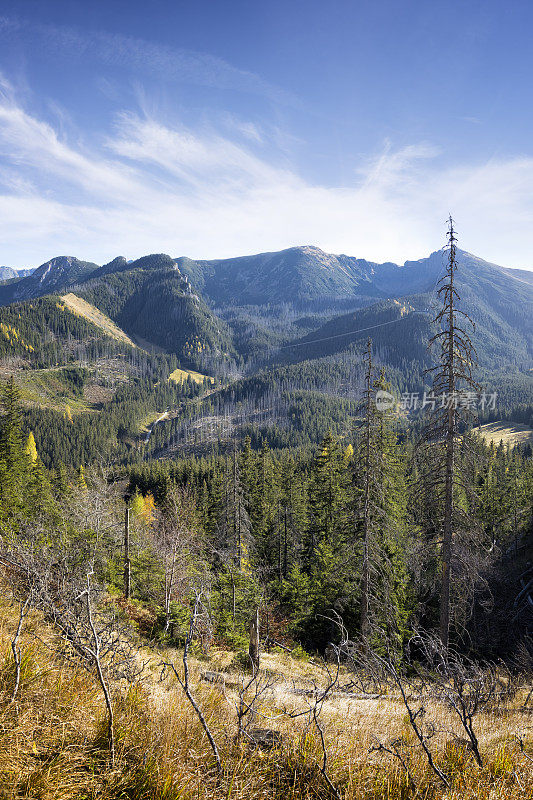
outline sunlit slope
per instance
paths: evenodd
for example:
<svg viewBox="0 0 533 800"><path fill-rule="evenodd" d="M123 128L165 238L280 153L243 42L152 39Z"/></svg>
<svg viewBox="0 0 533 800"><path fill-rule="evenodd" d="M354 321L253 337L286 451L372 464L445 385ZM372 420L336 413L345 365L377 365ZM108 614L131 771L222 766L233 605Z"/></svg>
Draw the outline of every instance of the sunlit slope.
<svg viewBox="0 0 533 800"><path fill-rule="evenodd" d="M135 346L134 342L113 321L94 306L89 303L82 298L72 293L68 293L60 298L70 310L75 314L83 317L103 330L108 335L115 339L126 342L133 347Z"/></svg>

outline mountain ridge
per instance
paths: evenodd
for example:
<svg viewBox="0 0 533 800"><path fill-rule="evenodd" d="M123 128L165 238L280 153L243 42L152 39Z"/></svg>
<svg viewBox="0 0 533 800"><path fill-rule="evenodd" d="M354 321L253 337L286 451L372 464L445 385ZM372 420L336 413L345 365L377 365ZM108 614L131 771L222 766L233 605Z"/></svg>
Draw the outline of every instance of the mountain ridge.
<svg viewBox="0 0 533 800"><path fill-rule="evenodd" d="M71 256L57 256L42 264L29 275L22 277L9 268L9 278L19 280L1 288L0 300L2 304L55 292L69 286L108 274L136 269L177 269L202 294L215 304L231 302L240 305L270 302L302 302L326 299L337 300L352 297L381 299L400 293L407 294L429 290L443 263L443 250L434 251L429 256L399 264L390 261L381 263L343 254L328 253L313 245L301 245L285 249L223 259L201 260L182 256L175 258L163 253L146 255L129 262L124 256L116 257L103 266ZM457 249L459 266L466 264L471 272L475 264L485 270L489 268L519 283L533 284L533 272L508 268L480 258L466 251Z"/></svg>
<svg viewBox="0 0 533 800"><path fill-rule="evenodd" d="M297 247L229 259L202 261L155 252L130 262L122 255L101 266L69 256L58 256L41 265L32 275L0 285L0 305L70 291L96 307L131 337L137 337L183 359L189 368L216 369L217 359L262 360L267 349L321 333L324 326L344 325L341 317L358 309L370 308L378 318L380 304L386 301L415 301L418 311L435 306L439 280L445 273L446 250L435 251L427 257L399 265L389 261L381 264L342 254L330 254L310 244ZM533 285L504 267L488 262L466 251L457 250L457 284L464 309L478 322L482 339L483 362L497 364L507 348L522 369L533 353Z"/></svg>

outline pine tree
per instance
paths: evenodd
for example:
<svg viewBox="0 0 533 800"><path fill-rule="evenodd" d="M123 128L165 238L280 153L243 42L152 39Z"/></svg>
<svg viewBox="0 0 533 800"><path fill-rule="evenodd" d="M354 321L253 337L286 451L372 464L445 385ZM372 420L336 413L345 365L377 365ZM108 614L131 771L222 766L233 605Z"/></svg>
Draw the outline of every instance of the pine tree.
<svg viewBox="0 0 533 800"><path fill-rule="evenodd" d="M40 458L36 455L35 460L32 464L28 482L25 493L25 506L27 511L30 515L48 518L57 511L53 498L51 485Z"/></svg>
<svg viewBox="0 0 533 800"><path fill-rule="evenodd" d="M238 572L242 571L244 557L249 560L252 541L250 520L246 506L244 489L242 483L236 445L234 441L232 457L226 456L225 472L223 478L223 483L220 489L220 509L215 531L215 547L222 556L224 560L231 559L236 567Z"/></svg>
<svg viewBox="0 0 533 800"><path fill-rule="evenodd" d="M4 413L0 436L0 457L4 462L8 471L13 473L21 472L24 459L24 444L23 440L20 407L21 392L11 377L2 391L2 402Z"/></svg>
<svg viewBox="0 0 533 800"><path fill-rule="evenodd" d="M309 504L311 512L308 543L308 558L312 561L314 549L323 541L334 547L340 542L346 533L347 517L347 471L342 449L332 433L328 432L321 444L315 457L309 488Z"/></svg>

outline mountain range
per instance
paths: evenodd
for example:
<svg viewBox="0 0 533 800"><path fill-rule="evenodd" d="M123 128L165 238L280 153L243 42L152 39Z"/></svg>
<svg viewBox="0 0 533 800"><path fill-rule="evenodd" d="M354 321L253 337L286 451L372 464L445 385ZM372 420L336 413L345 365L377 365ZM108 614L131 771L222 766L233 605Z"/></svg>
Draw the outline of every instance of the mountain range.
<svg viewBox="0 0 533 800"><path fill-rule="evenodd" d="M195 260L185 257L173 258L165 254L151 254L130 262L120 256L102 266L70 256L55 257L35 269L31 275L21 276L9 267L0 267L3 279L21 278L1 288L0 299L1 304L52 293L105 275L142 269L172 269L187 278L197 292L214 305L248 305L289 303L299 305L388 298L430 291L442 273L445 261L444 251L436 251L428 257L400 265L389 262L379 263L344 255L328 254L314 246L301 246L275 252L217 260ZM495 284L505 291L519 283L533 284L533 271L506 268L486 261L464 251L458 250L459 283L477 288L486 284Z"/></svg>
<svg viewBox="0 0 533 800"><path fill-rule="evenodd" d="M120 256L103 265L63 255L51 259L28 275L9 279L0 284L0 376L15 374L31 409L28 424L40 432L40 446L52 464L57 446L64 461L90 460L104 448L126 455L140 444L151 456L172 453L181 447L219 446L230 430L251 435L255 447L263 440L278 448L316 444L329 429L341 436L357 418L363 376L362 356L368 337L372 338L376 365L382 366L395 393L421 391L429 384L424 371L433 363L428 348L439 303L438 285L445 271L446 253L438 250L426 258L400 265L326 253L316 247L302 246L276 252L209 261L153 253L132 261ZM475 322L474 340L479 364L476 376L487 389L499 392L499 414L526 414L533 403L533 273L498 266L459 250L456 281L461 307ZM71 367L85 369L87 384L83 398L63 394ZM194 406L180 405L180 389L168 390L171 373L181 382L189 375L187 393L205 392ZM98 429L81 421L72 429L67 408L99 415ZM144 418L159 419L169 403L176 405L170 418L158 424L146 445ZM202 375L219 379L214 388L210 378L202 383Z"/></svg>
<svg viewBox="0 0 533 800"><path fill-rule="evenodd" d="M9 280L0 285L0 305L23 304L40 297L62 295L69 292L95 307L142 347L175 354L181 364L213 374L250 373L262 368L332 356L350 349L357 340L371 335L381 348L383 361L400 368L405 359L424 361L437 301L438 282L445 272L446 252L437 250L428 257L400 265L326 253L315 246L301 246L280 251L227 259L199 260L156 253L131 261L119 256L103 266L69 256L54 257L26 276ZM500 371L505 367L528 374L533 353L533 273L505 268L458 249L457 285L462 306L477 324L476 341L480 365L486 370Z"/></svg>
<svg viewBox="0 0 533 800"><path fill-rule="evenodd" d="M35 270L31 269L20 269L16 270L10 267L4 266L0 266L0 281L3 281L17 279L31 274Z"/></svg>

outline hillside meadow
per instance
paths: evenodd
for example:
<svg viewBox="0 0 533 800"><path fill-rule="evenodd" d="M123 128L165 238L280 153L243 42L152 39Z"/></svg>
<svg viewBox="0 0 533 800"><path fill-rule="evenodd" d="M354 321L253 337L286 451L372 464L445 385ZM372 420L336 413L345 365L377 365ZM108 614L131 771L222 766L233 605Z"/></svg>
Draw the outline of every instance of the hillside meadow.
<svg viewBox="0 0 533 800"><path fill-rule="evenodd" d="M281 743L269 750L251 746L246 735L237 736L240 688L251 679L238 668L234 652L217 650L190 659L191 687L219 749L222 770L217 776L212 750L194 711L175 678L161 670L161 662L172 662L182 676L182 651L168 648L162 651L140 647L138 657L144 668L136 683L117 682L112 686L116 749L115 765L111 767L106 738L106 709L97 681L81 666L69 645L35 611L29 614L19 643L21 658L20 686L12 702L15 669L11 644L17 627L19 610L4 579L0 615L0 642L2 657L0 676L0 799L17 798L111 800L174 800L268 798L343 798L347 800L417 798L516 800L533 797L533 728L525 685L513 697L475 720L484 764L478 768L449 709L437 706L426 709L437 728L433 745L436 761L450 779L451 789L441 786L414 737L399 693L389 692L381 696L336 690L320 710L320 725L326 744L328 785L320 771L324 759L319 734L306 716L289 719L287 712L303 712L312 705L312 690L322 687L329 674L322 662L299 653L299 659L279 650L262 654L258 683L269 686L255 708L253 726L272 728L281 734ZM395 757L378 747L397 748L409 766L409 775ZM209 683L201 677L216 669L219 682ZM341 672L339 685L349 684L352 675ZM135 613L135 608L122 604L122 614Z"/></svg>

